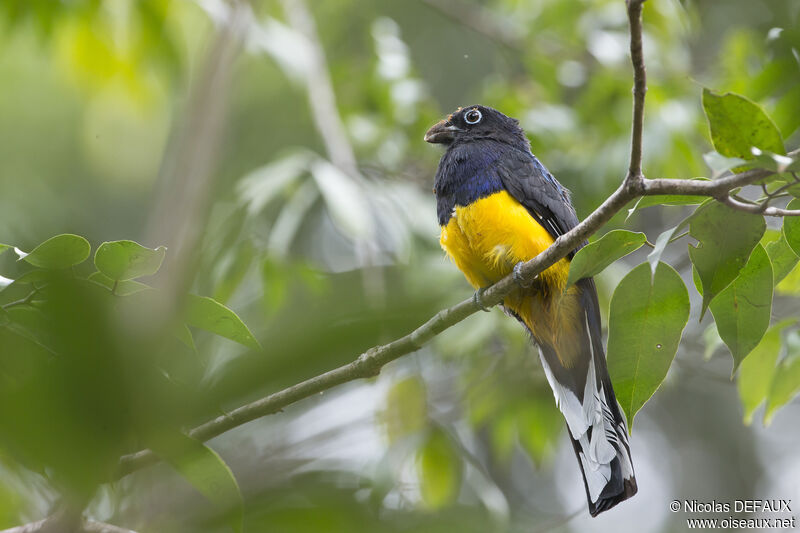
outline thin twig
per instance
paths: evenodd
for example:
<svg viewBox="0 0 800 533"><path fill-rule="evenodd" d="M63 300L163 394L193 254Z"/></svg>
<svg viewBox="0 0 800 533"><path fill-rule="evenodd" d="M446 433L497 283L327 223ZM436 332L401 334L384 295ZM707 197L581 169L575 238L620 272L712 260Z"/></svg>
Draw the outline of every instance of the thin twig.
<svg viewBox="0 0 800 533"><path fill-rule="evenodd" d="M769 199L773 199L778 198L781 194L789 189L789 188L797 186L796 181L792 181L787 183L771 192L767 192L765 195ZM766 190L766 184L762 182L762 187Z"/></svg>
<svg viewBox="0 0 800 533"><path fill-rule="evenodd" d="M26 297L15 301L10 302L1 306L3 310L6 309L17 306L30 304L35 296L39 293L39 289L35 288L34 290L29 293Z"/></svg>
<svg viewBox="0 0 800 533"><path fill-rule="evenodd" d="M760 180L767 178L775 174L775 171L764 169L753 169L744 172L723 177L710 181L662 178L662 179L643 180L641 187L641 196L677 194L675 195L691 195L715 197L726 195L732 190L736 188L754 184ZM800 150L795 150L786 155L793 157L800 156Z"/></svg>
<svg viewBox="0 0 800 533"><path fill-rule="evenodd" d="M642 37L642 6L645 0L626 0L630 29L630 48L631 58L634 74L632 133L630 164L626 181L639 180L642 176L642 141L645 97L647 89L646 82L646 72L643 54Z"/></svg>
<svg viewBox="0 0 800 533"><path fill-rule="evenodd" d="M716 199L726 205L732 208L749 213L760 214L766 216L781 217L800 216L800 210L789 210L768 206L765 204L757 204L745 203L729 196L723 196Z"/></svg>
<svg viewBox="0 0 800 533"><path fill-rule="evenodd" d="M739 202L754 205L759 205L757 202L743 197L738 194L731 194L730 197L731 198Z"/></svg>

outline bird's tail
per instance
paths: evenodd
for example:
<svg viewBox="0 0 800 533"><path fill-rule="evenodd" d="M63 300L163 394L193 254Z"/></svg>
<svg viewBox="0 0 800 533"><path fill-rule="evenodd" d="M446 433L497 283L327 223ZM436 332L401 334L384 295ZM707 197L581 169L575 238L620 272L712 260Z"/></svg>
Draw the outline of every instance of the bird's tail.
<svg viewBox="0 0 800 533"><path fill-rule="evenodd" d="M594 516L633 496L637 491L627 434L626 424L618 406L608 373L602 343L599 309L595 287L591 278L579 281L572 293L573 302L561 302L569 317L561 315L556 323L569 319L572 327L565 328L570 338L560 335L551 336L546 340L534 334L540 348L540 356L549 383L554 393L557 405L565 417L570 435L583 475L590 513ZM565 357L565 351L578 351Z"/></svg>

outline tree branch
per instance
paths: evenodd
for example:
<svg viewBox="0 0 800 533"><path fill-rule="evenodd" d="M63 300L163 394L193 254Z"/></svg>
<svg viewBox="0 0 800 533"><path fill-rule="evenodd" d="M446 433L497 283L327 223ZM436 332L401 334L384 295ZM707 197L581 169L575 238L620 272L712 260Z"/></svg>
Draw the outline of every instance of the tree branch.
<svg viewBox="0 0 800 533"><path fill-rule="evenodd" d="M638 195L644 196L665 195L692 195L713 197L724 203L731 190L754 184L777 173L773 170L761 169L753 169L739 173L721 177L712 181L704 181L680 179L643 179L638 188ZM800 149L788 152L787 156L794 158L800 157Z"/></svg>
<svg viewBox="0 0 800 533"><path fill-rule="evenodd" d="M718 199L718 201L732 208L746 212L768 216L780 217L793 216L800 216L800 210L789 210L768 206L765 204L752 204L742 202L729 196L724 196Z"/></svg>
<svg viewBox="0 0 800 533"><path fill-rule="evenodd" d="M643 54L642 35L642 7L645 0L626 0L630 30L630 51L634 74L633 102L632 134L630 164L626 182L636 181L642 178L642 141L645 97L647 89L646 82L646 72Z"/></svg>
<svg viewBox="0 0 800 533"><path fill-rule="evenodd" d="M769 170L755 169L709 181L698 181L674 179L645 179L641 172L642 145L641 140L645 91L644 65L641 50L641 8L643 0L628 0L628 9L631 22L631 49L635 74L633 130L630 168L622 183L597 209L571 230L560 237L543 252L521 266L522 281L530 280L566 256L605 224L631 201L639 197L670 194L708 196L727 204L730 190L752 184L776 173ZM376 376L384 365L420 348L441 332L460 322L481 309L472 297L449 308L440 311L414 331L390 343L369 349L352 362L267 396L196 427L187 434L193 438L204 441L258 418L281 411L285 407L338 385L355 380ZM489 307L499 304L518 284L510 274L486 289L482 296L482 305ZM151 450L145 450L122 457L117 475L121 477L158 461L158 457ZM797 212L768 208L758 213L778 216L793 215ZM790 156L800 155L800 150L795 150Z"/></svg>

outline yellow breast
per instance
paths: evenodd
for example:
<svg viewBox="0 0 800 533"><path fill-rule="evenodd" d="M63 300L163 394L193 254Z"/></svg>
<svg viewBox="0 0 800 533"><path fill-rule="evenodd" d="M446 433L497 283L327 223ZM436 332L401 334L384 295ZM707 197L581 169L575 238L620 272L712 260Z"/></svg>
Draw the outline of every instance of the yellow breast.
<svg viewBox="0 0 800 533"><path fill-rule="evenodd" d="M440 242L442 247L465 275L468 281L476 288L488 286L509 274L518 262L530 260L552 244L554 239L531 215L518 201L504 190L465 206L457 206L452 217L446 226L442 227ZM565 285L569 267L568 259L562 259L539 276L541 280L560 292Z"/></svg>

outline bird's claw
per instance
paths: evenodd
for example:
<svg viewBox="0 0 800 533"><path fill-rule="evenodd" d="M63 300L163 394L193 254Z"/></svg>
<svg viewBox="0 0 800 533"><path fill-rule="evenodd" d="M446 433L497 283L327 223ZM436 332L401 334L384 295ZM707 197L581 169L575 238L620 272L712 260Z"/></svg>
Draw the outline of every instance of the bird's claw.
<svg viewBox="0 0 800 533"><path fill-rule="evenodd" d="M480 288L474 292L473 297L473 301L481 310L489 313L490 309L486 307L482 300L482 296L486 289L484 288Z"/></svg>
<svg viewBox="0 0 800 533"><path fill-rule="evenodd" d="M533 280L538 278L538 275L533 278L534 279L527 282L524 278L522 271L522 267L524 264L524 262L520 261L513 268L513 279L520 287L525 288L529 288L533 284Z"/></svg>

